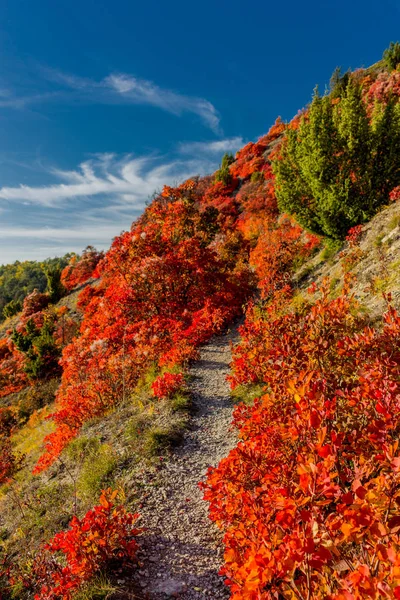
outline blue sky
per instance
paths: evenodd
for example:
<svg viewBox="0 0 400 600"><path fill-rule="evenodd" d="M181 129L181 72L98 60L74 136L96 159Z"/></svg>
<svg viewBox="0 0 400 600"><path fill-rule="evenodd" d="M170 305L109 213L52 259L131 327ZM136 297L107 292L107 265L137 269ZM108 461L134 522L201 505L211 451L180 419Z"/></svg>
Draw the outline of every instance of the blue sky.
<svg viewBox="0 0 400 600"><path fill-rule="evenodd" d="M333 3L312 0L300 3L289 0L285 2L204 0L200 4L180 0L136 2L132 0L2 0L0 7L0 264L15 260L40 259L82 249L90 243L102 249L141 212L146 201L165 183L174 184L189 176L213 171L225 151L232 151L265 133L278 115L287 120L309 101L315 83L323 89L337 64L344 69L367 66L379 60L385 47L399 38L400 0L337 0Z"/></svg>

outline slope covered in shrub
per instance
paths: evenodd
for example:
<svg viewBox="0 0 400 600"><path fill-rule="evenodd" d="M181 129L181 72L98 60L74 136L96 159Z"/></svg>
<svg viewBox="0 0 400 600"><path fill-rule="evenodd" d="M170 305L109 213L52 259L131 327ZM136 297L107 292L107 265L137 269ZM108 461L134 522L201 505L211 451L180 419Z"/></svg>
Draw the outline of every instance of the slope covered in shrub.
<svg viewBox="0 0 400 600"><path fill-rule="evenodd" d="M398 200L399 154L399 111L396 63L388 71L381 65L365 74L361 71L337 78L331 92L322 98L316 94L310 106L287 126L279 144L269 154L276 179L274 183L279 208L290 213L307 229L318 234L341 239L347 237L347 250L341 253L345 285L337 291L327 279L319 289L313 284L306 294L292 288L292 275L306 249L316 243L286 220L285 229L265 231L263 222L249 259L256 265L262 301L248 306L239 345L234 349L231 384L246 401L235 409L234 420L241 441L217 467L210 469L204 488L210 507L210 516L224 532L225 564L222 570L234 600L301 599L356 600L400 597L399 481L400 357L400 316L392 304L390 293L386 294L386 311L373 327L351 291L356 283L351 272L364 255L358 246L362 229L359 224L370 219L382 206ZM276 222L283 226L282 215Z"/></svg>
<svg viewBox="0 0 400 600"><path fill-rule="evenodd" d="M210 515L225 532L225 572L234 598L325 598L336 599L398 597L400 590L398 564L400 549L398 532L400 493L399 469L400 459L398 443L400 416L400 315L389 305L380 329L372 329L358 312L349 283L337 298L330 299L326 285L319 298L295 311L291 305L291 290L283 287L263 309L251 307L241 331L242 341L234 351L232 385L264 384L264 394L250 406L239 406L235 412L235 423L240 433L240 443L208 476L205 498L210 501Z"/></svg>
<svg viewBox="0 0 400 600"><path fill-rule="evenodd" d="M103 567L89 554L81 557L78 537L96 539L96 556L103 556L96 528L105 506L77 514L77 483L96 455L105 477L116 463L113 447L102 448L80 432L97 418L105 421L118 409L136 404L131 440L142 449L149 421L157 422L157 411L188 402L183 390L187 364L198 356L198 347L245 311L241 343L235 348L231 382L249 401L235 409L235 422L242 441L219 466L210 471L205 491L212 517L225 532L225 573L234 599L259 600L271 598L351 600L361 598L400 597L399 556L399 498L398 463L400 351L399 340L400 319L388 295L385 315L374 329L352 293L351 272L360 259L360 226L384 205L397 202L400 188L399 85L396 46L372 69L333 77L331 91L322 97L315 95L312 103L287 124L278 119L266 135L242 148L234 157L226 155L215 175L193 178L176 187L164 187L129 230L117 237L104 255L90 248L51 277L47 293L35 291L24 300L23 312L0 345L0 396L6 409L0 443L0 455L6 500L19 506L17 469L21 479L27 471L13 445L18 427L29 419L43 427L42 400L36 396L37 385L61 380L50 417L53 425L33 472L38 475L54 464L52 474L68 474L73 482L75 505L70 529L51 538L46 551L65 554L65 570L57 558L49 557L30 573L32 588L22 575L26 594L42 589L43 597L62 597L64 586L70 595ZM329 259L346 236L348 248L341 258L346 283L340 290L328 282L304 295L293 287L293 274L313 260ZM123 551L134 518L115 508L106 527L117 527L118 538L110 553ZM82 322L55 302L62 285L69 291L88 281L77 301ZM149 445L166 438L165 430L154 429ZM140 394L144 387L153 404L147 413ZM5 594L12 595L16 588L5 571ZM24 525L29 498L20 504L20 525ZM31 504L42 502L36 492ZM71 467L68 451L77 464ZM119 515L125 525L118 530ZM255 388L259 397L252 403Z"/></svg>

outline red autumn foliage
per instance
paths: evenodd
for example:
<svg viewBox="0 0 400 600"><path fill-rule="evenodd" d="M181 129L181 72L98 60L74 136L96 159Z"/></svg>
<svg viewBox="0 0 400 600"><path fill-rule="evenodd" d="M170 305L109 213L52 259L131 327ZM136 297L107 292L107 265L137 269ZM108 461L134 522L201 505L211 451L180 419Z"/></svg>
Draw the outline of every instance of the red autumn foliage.
<svg viewBox="0 0 400 600"><path fill-rule="evenodd" d="M208 209L213 208L216 212L214 217L215 221L219 228L227 229L229 227L233 227L239 214L239 204L233 193L237 187L238 183L238 179L233 179L232 184L226 185L222 182L215 182L206 190L201 200L202 210L205 211Z"/></svg>
<svg viewBox="0 0 400 600"><path fill-rule="evenodd" d="M289 279L289 275L295 260L299 261L311 255L320 244L320 237L307 233L292 218L283 214L277 221L269 224L260 234L256 245L250 254L250 262L255 268L259 281L259 286L262 298L267 298L275 291L286 284Z"/></svg>
<svg viewBox="0 0 400 600"><path fill-rule="evenodd" d="M28 295L24 300L23 305L22 318L26 320L28 318L35 314L40 312L48 306L50 302L50 297L45 293L41 293L36 289Z"/></svg>
<svg viewBox="0 0 400 600"><path fill-rule="evenodd" d="M197 346L219 331L234 317L240 313L242 304L250 292L250 275L247 265L237 265L228 257L210 247L213 236L213 223L205 220L204 212L196 205L193 184L183 191L181 185L177 192L178 199L174 199L172 189L164 190L168 197L162 196L151 205L130 230L116 239L100 265L101 280L94 291L83 291L85 300L80 304L85 311L80 336L64 349L62 360L63 378L57 397L56 412L52 417L57 425L57 430L45 439L46 451L34 471L39 472L51 464L65 446L76 434L85 421L108 410L120 401L125 390L132 390L145 370L155 363L169 367L187 362L195 356Z"/></svg>
<svg viewBox="0 0 400 600"><path fill-rule="evenodd" d="M198 186L198 182L193 179L188 179L177 187L173 187L165 185L161 193L162 197L173 201L179 199L185 199L191 196L196 190Z"/></svg>
<svg viewBox="0 0 400 600"><path fill-rule="evenodd" d="M288 128L294 130L298 130L301 122L304 117L307 117L308 111L307 109L302 109L295 115L288 125Z"/></svg>
<svg viewBox="0 0 400 600"><path fill-rule="evenodd" d="M167 398L171 396L177 392L183 387L184 383L184 378L182 373L175 374L167 372L157 378L152 384L152 389L153 395L159 398Z"/></svg>
<svg viewBox="0 0 400 600"><path fill-rule="evenodd" d="M397 186L391 191L389 197L392 202L394 202L400 200L400 186Z"/></svg>
<svg viewBox="0 0 400 600"><path fill-rule="evenodd" d="M350 248L356 247L359 243L361 238L362 232L362 225L359 225L352 227L348 232L346 239Z"/></svg>
<svg viewBox="0 0 400 600"><path fill-rule="evenodd" d="M0 339L0 398L21 390L27 385L27 378L24 369L24 355L16 349L12 341L8 339Z"/></svg>
<svg viewBox="0 0 400 600"><path fill-rule="evenodd" d="M219 466L209 472L205 496L210 501L210 515L225 532L225 573L234 600L261 600L282 597L339 600L396 597L400 586L399 556L400 450L398 442L400 409L400 316L389 306L380 331L372 329L354 314L356 307L347 283L341 296L330 301L326 286L320 298L309 308L298 313L284 309L291 292L282 290L263 312L250 307L245 326L241 329L242 341L234 352L232 385L254 382L265 384L265 393L252 407L240 406L235 410L235 423L240 432L241 442Z"/></svg>
<svg viewBox="0 0 400 600"><path fill-rule="evenodd" d="M35 600L71 600L85 583L100 571L118 569L131 565L136 557L137 546L136 537L142 531L134 526L139 514L129 514L123 506L116 504L118 492L107 489L101 493L99 505L88 511L82 519L74 516L67 530L56 534L42 549L35 558L27 576L11 565L4 565L1 573L8 581L9 585L21 584L29 592L34 595Z"/></svg>
<svg viewBox="0 0 400 600"><path fill-rule="evenodd" d="M261 182L255 182L249 181L243 184L236 197L237 201L240 205L244 213L242 220L250 214L252 215L256 214L261 215L263 219L276 219L278 215L277 203L271 173L271 178L269 181Z"/></svg>
<svg viewBox="0 0 400 600"><path fill-rule="evenodd" d="M84 316L79 338L71 321L65 329L65 315L58 315L52 334L59 348L67 344L62 357L63 377L53 418L57 430L46 438L45 451L34 472L40 472L51 464L88 419L105 413L123 399L149 367L182 368L197 355L198 346L236 317L253 290L254 274L258 278L262 304L248 306L241 342L234 350L232 385L261 384L265 390L252 406L239 405L233 418L240 435L239 445L210 473L204 487L212 518L225 532L225 575L234 600L356 600L400 597L400 450L399 446L400 374L400 317L389 304L381 329L373 329L359 316L348 280L340 297L330 300L326 285L312 305L306 302L296 310L291 306L290 272L317 249L321 239L304 231L292 218L278 213L270 161L277 152L285 126L279 119L266 136L240 150L230 168L232 179L228 186L212 177L191 179L176 188L167 186L128 232L116 238L106 256L91 250L80 261L73 260L61 277L68 290L96 276L101 281L82 290L78 305ZM106 492L98 505L81 520L74 518L68 531L56 535L47 545L45 553L35 561L29 585L36 585L38 600L70 598L81 585L111 561L135 558L135 517L112 505L116 496ZM24 361L8 343L0 344L0 379L8 392L17 390L23 380L13 380ZM375 100L386 102L390 93L397 93L398 80L392 75L365 82L365 100L370 108ZM28 319L40 330L49 318L44 297L32 296L17 330L26 335ZM184 385L183 374L163 373L152 385L154 396L169 398ZM349 230L347 266L356 258L362 228L358 226ZM8 435L0 463L7 481L15 466ZM297 129L304 112L296 116L287 127ZM396 201L400 196L396 187L389 198Z"/></svg>
<svg viewBox="0 0 400 600"><path fill-rule="evenodd" d="M70 262L63 270L61 276L61 282L66 289L70 291L79 285L83 284L91 278L98 277L96 269L97 265L104 256L103 251L98 251L90 245L82 253L81 257L73 256L70 261Z"/></svg>
<svg viewBox="0 0 400 600"><path fill-rule="evenodd" d="M378 101L386 104L391 96L400 96L400 72L395 70L390 73L386 71L381 72L376 78L375 80L370 83L370 80L365 80L363 90L364 88L365 97L368 104L372 107L375 101Z"/></svg>
<svg viewBox="0 0 400 600"><path fill-rule="evenodd" d="M264 154L270 144L282 135L285 129L284 124L279 117L267 134L254 143L250 142L236 153L236 161L231 165L230 170L231 174L242 179L246 179L256 172L263 171L266 161Z"/></svg>

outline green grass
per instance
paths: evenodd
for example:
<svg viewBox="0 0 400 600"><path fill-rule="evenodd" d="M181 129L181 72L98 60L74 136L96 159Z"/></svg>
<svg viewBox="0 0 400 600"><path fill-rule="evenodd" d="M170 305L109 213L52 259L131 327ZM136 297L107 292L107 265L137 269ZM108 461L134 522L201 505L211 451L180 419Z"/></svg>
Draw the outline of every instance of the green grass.
<svg viewBox="0 0 400 600"><path fill-rule="evenodd" d="M365 76L375 74L385 69L383 58L372 65L368 67L363 71L362 75L365 77Z"/></svg>
<svg viewBox="0 0 400 600"><path fill-rule="evenodd" d="M188 422L191 405L190 395L184 392L178 392L169 399L160 400L152 397L147 389L147 396L145 390L151 377L148 377L147 382L142 381L139 390L139 394L133 398L135 409L125 424L123 436L130 446L133 453L145 459L153 457L179 444L182 438Z"/></svg>
<svg viewBox="0 0 400 600"><path fill-rule="evenodd" d="M102 489L115 485L115 478L114 473L117 463L117 458L115 453L109 444L101 444L95 452L90 452L83 461L81 470L77 482L77 488L78 494L95 502L98 498Z"/></svg>
<svg viewBox="0 0 400 600"><path fill-rule="evenodd" d="M75 502L74 495L74 487L72 481L50 481L49 483L42 485L32 494L25 512L26 516L22 523L23 528L27 527L35 532L36 535L41 534L45 540L51 537L58 531L67 527L73 515Z"/></svg>
<svg viewBox="0 0 400 600"><path fill-rule="evenodd" d="M243 403L247 405L251 405L254 402L255 398L260 397L264 393L265 384L247 384L243 385L238 385L235 389L231 391L231 396L235 404Z"/></svg>
<svg viewBox="0 0 400 600"><path fill-rule="evenodd" d="M160 461L156 457L180 443L190 417L191 397L185 390L177 392L172 398L161 400L152 396L151 384L160 374L159 368L154 364L142 378L124 404L86 423L79 436L73 439L53 466L43 475L33 476L31 470L43 451L43 438L54 430L54 422L44 419L55 407L48 405L36 411L13 437L14 449L26 455L26 465L16 476L17 481L3 486L0 490L0 509L2 516L0 549L19 557L18 562L22 565L26 564L44 541L49 539L57 532L67 528L74 513L81 516L97 503L101 489L108 487L122 487L132 503L136 502L138 482L135 477L145 467ZM77 598L84 600L99 600L112 596L115 590L109 582L101 581L85 588ZM55 387L55 381L44 391L50 399ZM17 492L25 515L14 497ZM29 415L30 405L23 408ZM30 542L29 547L25 544L27 538Z"/></svg>
<svg viewBox="0 0 400 600"><path fill-rule="evenodd" d="M305 280L313 271L315 267L315 265L308 263L301 267L301 271L299 268L298 271L297 275L298 279L298 282L301 282Z"/></svg>
<svg viewBox="0 0 400 600"><path fill-rule="evenodd" d="M11 600L18 600L24 597L25 588L22 582L16 582L11 586L10 595Z"/></svg>
<svg viewBox="0 0 400 600"><path fill-rule="evenodd" d="M391 270L396 273L400 268L400 260L396 260L391 263L389 267L390 269Z"/></svg>
<svg viewBox="0 0 400 600"><path fill-rule="evenodd" d="M146 432L145 441L145 450L150 456L154 456L164 452L170 448L179 444L182 438L182 432L170 428L154 427Z"/></svg>
<svg viewBox="0 0 400 600"><path fill-rule="evenodd" d="M125 425L124 431L124 435L129 444L137 445L142 440L145 433L150 427L152 422L152 416L146 411L142 412L138 411L131 416Z"/></svg>
<svg viewBox="0 0 400 600"><path fill-rule="evenodd" d="M341 282L341 278L339 277L332 277L329 285L331 294L332 292L333 294L340 283Z"/></svg>
<svg viewBox="0 0 400 600"><path fill-rule="evenodd" d="M378 248L382 246L383 240L386 234L385 232L378 234L375 239L373 243L374 243L374 246Z"/></svg>
<svg viewBox="0 0 400 600"><path fill-rule="evenodd" d="M175 411L186 411L190 409L191 405L191 399L189 395L181 392L178 392L172 397L170 401L172 410Z"/></svg>
<svg viewBox="0 0 400 600"><path fill-rule="evenodd" d="M389 223L389 230L391 231L400 226L400 214L395 214L391 219Z"/></svg>
<svg viewBox="0 0 400 600"><path fill-rule="evenodd" d="M111 582L105 575L98 575L89 582L78 592L74 596L74 600L106 600L114 594L118 592L118 588L114 585Z"/></svg>
<svg viewBox="0 0 400 600"><path fill-rule="evenodd" d="M82 435L77 438L71 441L66 451L66 454L70 461L75 463L82 462L86 457L95 455L100 449L101 445L100 440L96 437L91 437Z"/></svg>
<svg viewBox="0 0 400 600"><path fill-rule="evenodd" d="M304 265L307 260L307 258L303 256L299 256L299 255L295 257L292 264L292 272L295 273Z"/></svg>
<svg viewBox="0 0 400 600"><path fill-rule="evenodd" d="M12 436L13 444L16 452L26 455L29 464L33 466L43 452L43 439L49 434L54 431L55 427L53 422L45 418L54 410L54 404L41 409L31 416L28 422Z"/></svg>
<svg viewBox="0 0 400 600"><path fill-rule="evenodd" d="M251 182L261 182L265 181L265 178L263 173L259 171L254 171L256 172L253 172L250 178L251 180Z"/></svg>
<svg viewBox="0 0 400 600"><path fill-rule="evenodd" d="M305 293L298 289L295 292L290 303L291 309L297 314L302 314L309 305L309 303L306 297L305 298Z"/></svg>
<svg viewBox="0 0 400 600"><path fill-rule="evenodd" d="M116 454L112 447L108 444L102 444L97 437L81 436L71 442L66 451L66 457L68 462L65 466L67 472L76 487L77 496L91 501L96 501L102 489L111 486L115 483L115 470L118 462ZM73 475L74 469L77 474L76 479Z"/></svg>
<svg viewBox="0 0 400 600"><path fill-rule="evenodd" d="M161 423L155 423L144 433L144 451L150 456L156 456L180 444L182 440L188 421L188 416L181 411L164 415Z"/></svg>
<svg viewBox="0 0 400 600"><path fill-rule="evenodd" d="M324 246L320 254L321 260L329 263L333 262L333 259L336 255L342 248L343 244L340 240L336 240L328 238L325 238L323 242Z"/></svg>
<svg viewBox="0 0 400 600"><path fill-rule="evenodd" d="M151 386L159 374L158 366L155 363L149 367L149 368L140 378L134 391L134 396L140 396L144 393L145 394L151 393Z"/></svg>
<svg viewBox="0 0 400 600"><path fill-rule="evenodd" d="M370 290L372 294L376 296L376 295L380 296L381 295L388 290L391 284L391 278L387 276L374 276L370 281Z"/></svg>

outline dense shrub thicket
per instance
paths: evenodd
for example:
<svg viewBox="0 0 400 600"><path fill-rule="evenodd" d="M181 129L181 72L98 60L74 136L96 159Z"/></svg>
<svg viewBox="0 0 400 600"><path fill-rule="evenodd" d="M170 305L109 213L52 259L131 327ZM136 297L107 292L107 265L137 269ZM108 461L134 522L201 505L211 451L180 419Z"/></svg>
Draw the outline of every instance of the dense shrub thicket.
<svg viewBox="0 0 400 600"><path fill-rule="evenodd" d="M400 598L399 555L400 460L398 438L400 431L400 316L389 304L381 329L373 330L357 312L356 302L347 283L340 297L329 299L329 286L324 286L321 297L295 311L290 303L292 296L289 288L280 290L266 307L250 307L245 324L241 330L242 340L234 352L232 385L264 384L264 391L252 406L240 405L235 412L235 423L240 433L240 443L216 468L209 471L205 497L210 501L210 516L225 532L225 574L234 600L272 600L276 598L346 600Z"/></svg>

